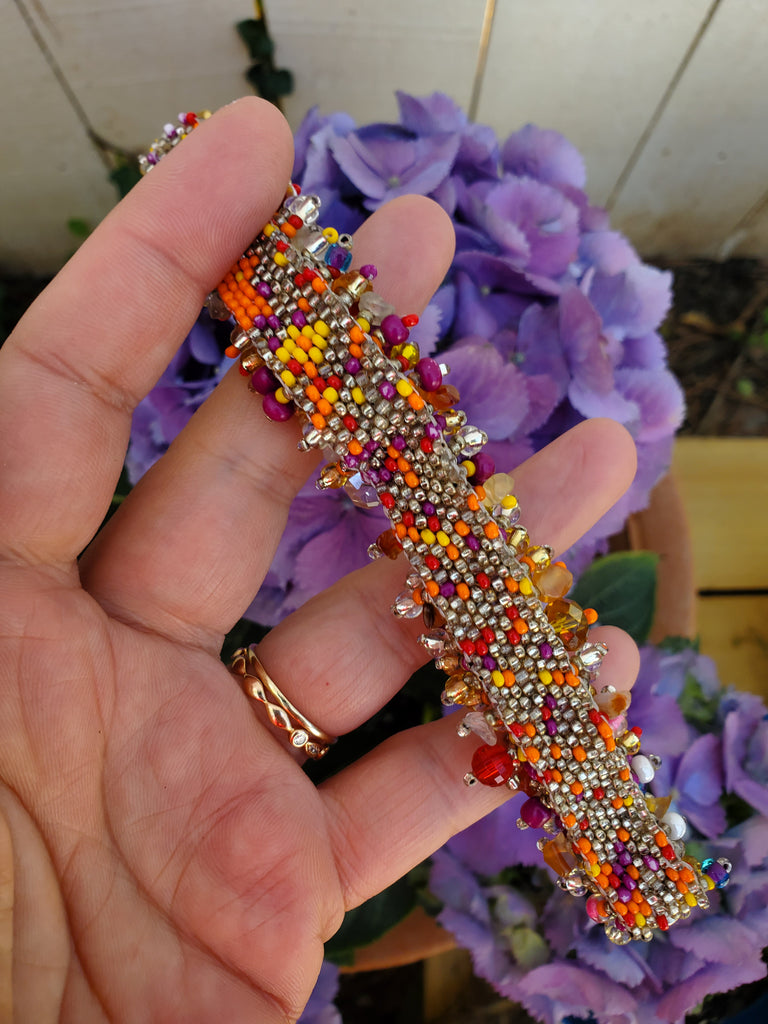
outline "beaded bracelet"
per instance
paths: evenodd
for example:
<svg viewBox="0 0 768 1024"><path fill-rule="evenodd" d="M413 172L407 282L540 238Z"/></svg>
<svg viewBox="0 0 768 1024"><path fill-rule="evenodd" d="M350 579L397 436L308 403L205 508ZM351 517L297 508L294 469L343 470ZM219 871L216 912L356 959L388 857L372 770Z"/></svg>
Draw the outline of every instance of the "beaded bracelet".
<svg viewBox="0 0 768 1024"><path fill-rule="evenodd" d="M628 695L598 685L598 669L607 649L587 637L597 614L567 599L573 577L547 546L532 544L521 519L511 477L495 472L491 458L481 450L488 438L457 409L458 391L442 381L447 368L420 353L408 334L419 318L397 316L393 307L372 291L373 265L351 270L351 238L317 224L321 200L291 185L280 209L205 302L212 317L236 321L227 354L236 359L269 418L283 422L297 412L303 424L299 450L333 450L336 459L319 474L319 488L344 487L358 505L384 508L392 524L368 550L372 557L405 555L411 565L406 590L396 598L392 611L403 617L423 616L426 629L418 640L448 676L441 700L464 707L458 733L482 738L464 781L524 791L518 826L543 829L538 845L563 890L587 897L586 910L616 944L645 939L709 903L707 891L726 884L731 866L725 859L700 862L684 854L685 821L643 788L653 777L659 759L641 752L641 729L627 726ZM145 172L189 133L202 115L185 114L163 133L141 165Z"/></svg>

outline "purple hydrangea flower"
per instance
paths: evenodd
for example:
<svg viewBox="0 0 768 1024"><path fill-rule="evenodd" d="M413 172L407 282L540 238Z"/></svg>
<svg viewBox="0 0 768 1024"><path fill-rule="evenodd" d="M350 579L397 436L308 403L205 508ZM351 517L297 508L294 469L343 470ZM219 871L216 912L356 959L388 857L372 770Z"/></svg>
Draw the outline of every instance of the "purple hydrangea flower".
<svg viewBox="0 0 768 1024"><path fill-rule="evenodd" d="M740 796L764 815L768 815L768 711L762 699L754 694L729 692L724 698L721 710L724 716L723 735L725 782L726 788Z"/></svg>
<svg viewBox="0 0 768 1024"><path fill-rule="evenodd" d="M338 967L326 960L322 964L319 976L309 1000L297 1024L342 1024L342 1017L333 1002L338 994L339 983L338 979L339 973Z"/></svg>

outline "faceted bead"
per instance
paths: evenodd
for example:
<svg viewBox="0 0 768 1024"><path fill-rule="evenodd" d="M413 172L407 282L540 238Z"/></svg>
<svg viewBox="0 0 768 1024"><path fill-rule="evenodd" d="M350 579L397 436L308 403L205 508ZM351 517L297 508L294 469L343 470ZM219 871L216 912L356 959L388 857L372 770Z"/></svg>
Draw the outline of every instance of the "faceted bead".
<svg viewBox="0 0 768 1024"><path fill-rule="evenodd" d="M392 613L398 617L410 619L418 617L421 612L421 607L414 599L412 592L408 591L402 591L396 598L391 607Z"/></svg>
<svg viewBox="0 0 768 1024"><path fill-rule="evenodd" d="M459 400L459 394L458 389L451 385L441 384L438 388L425 394L424 396L438 413L446 412L454 406Z"/></svg>
<svg viewBox="0 0 768 1024"><path fill-rule="evenodd" d="M488 441L487 433L474 426L466 425L459 430L455 436L455 445L454 450L459 450L464 457L470 458L479 453Z"/></svg>
<svg viewBox="0 0 768 1024"><path fill-rule="evenodd" d="M513 494L514 490L514 481L513 477L505 473L500 472L494 474L485 481L484 486L486 494L485 502L491 506L501 505L504 498Z"/></svg>
<svg viewBox="0 0 768 1024"><path fill-rule="evenodd" d="M231 317L232 313L217 291L213 291L206 298L204 305L207 310L209 315L214 319L221 321L226 321Z"/></svg>
<svg viewBox="0 0 768 1024"><path fill-rule="evenodd" d="M441 629L435 629L421 635L417 638L417 642L434 658L438 658L444 653L448 636L445 630Z"/></svg>
<svg viewBox="0 0 768 1024"><path fill-rule="evenodd" d="M499 786L504 784L515 774L515 762L504 745L500 744L489 745L483 744L475 751L471 763L472 772L481 784L492 786Z"/></svg>
<svg viewBox="0 0 768 1024"><path fill-rule="evenodd" d="M386 317L395 313L395 308L392 304L387 302L374 291L369 291L362 295L358 305L360 311L368 320L380 322Z"/></svg>
<svg viewBox="0 0 768 1024"><path fill-rule="evenodd" d="M544 845L542 852L544 861L557 875L564 877L572 871L577 862L572 850L570 842L563 833L560 833Z"/></svg>
<svg viewBox="0 0 768 1024"><path fill-rule="evenodd" d="M379 504L378 494L374 486L364 479L359 472L351 476L348 481L344 486L347 494L355 505L362 508L376 508Z"/></svg>
<svg viewBox="0 0 768 1024"><path fill-rule="evenodd" d="M420 353L418 347L410 341L402 344L397 344L392 347L390 354L390 358L404 359L410 368L416 367L420 360Z"/></svg>
<svg viewBox="0 0 768 1024"><path fill-rule="evenodd" d="M462 729L475 734L487 744L492 745L496 744L497 739L496 734L483 713L479 711L473 711L465 715L461 724Z"/></svg>
<svg viewBox="0 0 768 1024"><path fill-rule="evenodd" d="M561 598L550 602L546 607L546 615L556 633L560 636L567 650L574 651L583 643L586 638L589 627L582 608L573 601Z"/></svg>

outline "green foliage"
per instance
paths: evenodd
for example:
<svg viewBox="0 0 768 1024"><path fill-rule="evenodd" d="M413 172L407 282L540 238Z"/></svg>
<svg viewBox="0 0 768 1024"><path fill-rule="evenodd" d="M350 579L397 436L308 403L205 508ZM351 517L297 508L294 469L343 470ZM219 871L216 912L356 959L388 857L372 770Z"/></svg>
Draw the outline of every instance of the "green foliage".
<svg viewBox="0 0 768 1024"><path fill-rule="evenodd" d="M350 965L354 959L354 951L359 947L371 944L395 926L414 909L418 901L416 888L408 875L394 883L382 892L346 914L339 930L325 945L325 956L338 965Z"/></svg>
<svg viewBox="0 0 768 1024"><path fill-rule="evenodd" d="M90 235L92 229L85 219L74 217L67 220L67 227L70 234L79 241L82 241Z"/></svg>
<svg viewBox="0 0 768 1024"><path fill-rule="evenodd" d="M689 723L702 732L710 732L715 730L716 721L719 702L719 694L709 698L705 695L699 682L690 671L686 676L683 688L678 703L685 718Z"/></svg>
<svg viewBox="0 0 768 1024"><path fill-rule="evenodd" d="M252 63L245 73L245 77L259 95L279 107L281 98L293 91L294 84L291 72L286 69L276 68L273 60L274 44L269 34L265 18L263 14L262 5L257 5L257 11L261 16L257 18L240 21L235 26L240 37L246 45Z"/></svg>
<svg viewBox="0 0 768 1024"><path fill-rule="evenodd" d="M141 178L137 162L121 158L116 165L109 173L109 179L117 190L120 199L124 198L132 188Z"/></svg>
<svg viewBox="0 0 768 1024"><path fill-rule="evenodd" d="M658 554L640 551L636 552L617 552L598 559L583 572L571 596L583 607L592 607L598 610L600 624L617 626L625 630L639 645L647 642L655 610Z"/></svg>

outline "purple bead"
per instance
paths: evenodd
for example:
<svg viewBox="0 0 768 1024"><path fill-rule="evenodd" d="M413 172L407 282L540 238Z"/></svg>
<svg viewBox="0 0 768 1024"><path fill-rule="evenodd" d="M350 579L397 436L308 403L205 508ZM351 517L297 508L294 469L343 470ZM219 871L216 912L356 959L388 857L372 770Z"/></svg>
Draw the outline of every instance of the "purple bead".
<svg viewBox="0 0 768 1024"><path fill-rule="evenodd" d="M388 314L382 321L380 327L381 331L386 343L391 346L405 343L409 335L409 330L395 314Z"/></svg>
<svg viewBox="0 0 768 1024"><path fill-rule="evenodd" d="M624 886L630 890L630 891L634 891L637 887L637 883L629 874L625 874L622 879Z"/></svg>
<svg viewBox="0 0 768 1024"><path fill-rule="evenodd" d="M261 331L267 326L267 322L266 318L261 313L254 318L253 323L254 328Z"/></svg>
<svg viewBox="0 0 768 1024"><path fill-rule="evenodd" d="M367 470L367 473L371 483L375 484L379 483L381 479L379 471L369 467Z"/></svg>
<svg viewBox="0 0 768 1024"><path fill-rule="evenodd" d="M452 597L454 594L456 589L454 583L450 581L447 581L440 586L440 592L443 597L448 598Z"/></svg>
<svg viewBox="0 0 768 1024"><path fill-rule="evenodd" d="M542 643L539 649L541 657L545 659L548 659L552 657L553 651L551 647L548 643Z"/></svg>
<svg viewBox="0 0 768 1024"><path fill-rule="evenodd" d="M536 828L542 827L552 816L552 811L548 808L536 797L529 797L522 805L520 809L520 817L529 827Z"/></svg>
<svg viewBox="0 0 768 1024"><path fill-rule="evenodd" d="M554 736L558 730L558 724L551 718L547 720L545 725L547 732L550 736Z"/></svg>
<svg viewBox="0 0 768 1024"><path fill-rule="evenodd" d="M478 539L474 534L470 533L465 537L465 541L467 545L470 549L474 551L478 551L480 547L480 543Z"/></svg>
<svg viewBox="0 0 768 1024"><path fill-rule="evenodd" d="M271 337L269 340L268 345L272 353L276 353L282 346L282 342L277 337Z"/></svg>
<svg viewBox="0 0 768 1024"><path fill-rule="evenodd" d="M348 250L341 246L334 245L326 255L325 260L327 265L335 269L343 269L348 260Z"/></svg>
<svg viewBox="0 0 768 1024"><path fill-rule="evenodd" d="M483 657L483 664L486 669L491 671L496 668L496 661L492 656L487 655Z"/></svg>
<svg viewBox="0 0 768 1024"><path fill-rule="evenodd" d="M266 282L260 281L256 286L256 292L264 298L269 298L272 294L272 289L270 285Z"/></svg>
<svg viewBox="0 0 768 1024"><path fill-rule="evenodd" d="M557 701L555 697L551 694L547 694L545 697L545 703L550 710L553 710L557 708Z"/></svg>
<svg viewBox="0 0 768 1024"><path fill-rule="evenodd" d="M344 460L346 466L350 468L355 468L359 465L360 461L360 457L356 455L350 454L345 455Z"/></svg>
<svg viewBox="0 0 768 1024"><path fill-rule="evenodd" d="M706 866L705 873L714 881L717 888L723 888L729 879L729 874L725 867L716 861L714 861Z"/></svg>
<svg viewBox="0 0 768 1024"><path fill-rule="evenodd" d="M390 481L392 476L391 472L385 468L381 468L379 472L380 480L385 483Z"/></svg>
<svg viewBox="0 0 768 1024"><path fill-rule="evenodd" d="M371 454L376 451L379 446L375 440L371 439L364 444L365 451Z"/></svg>
<svg viewBox="0 0 768 1024"><path fill-rule="evenodd" d="M441 435L439 428L435 424L431 422L427 422L425 429L425 433L426 437L433 441L438 439Z"/></svg>
<svg viewBox="0 0 768 1024"><path fill-rule="evenodd" d="M625 867L632 863L632 858L629 852L624 849L618 854L617 859L619 864Z"/></svg>
<svg viewBox="0 0 768 1024"><path fill-rule="evenodd" d="M434 415L435 422L440 431L442 432L445 430L447 423L445 416L441 414Z"/></svg>
<svg viewBox="0 0 768 1024"><path fill-rule="evenodd" d="M263 403L263 408L264 412L269 419L278 422L285 422L293 415L295 408L292 403L287 404L283 404L277 401L273 393L264 396Z"/></svg>
<svg viewBox="0 0 768 1024"><path fill-rule="evenodd" d="M354 376L360 371L361 367L360 361L355 357L350 357L350 359L345 363L344 368L347 374Z"/></svg>
<svg viewBox="0 0 768 1024"><path fill-rule="evenodd" d="M395 387L390 382L385 380L380 383L378 387L379 392L383 398L389 400L393 399L396 393Z"/></svg>
<svg viewBox="0 0 768 1024"><path fill-rule="evenodd" d="M365 264L360 269L360 273L369 280L374 280L377 275L377 270L375 266L371 264Z"/></svg>
<svg viewBox="0 0 768 1024"><path fill-rule="evenodd" d="M277 390L278 383L272 372L265 366L260 366L254 372L251 377L250 383L253 390L262 395L266 395Z"/></svg>
<svg viewBox="0 0 768 1024"><path fill-rule="evenodd" d="M430 502L424 502L422 506L422 510L426 516L431 516L435 514L435 506Z"/></svg>
<svg viewBox="0 0 768 1024"><path fill-rule="evenodd" d="M659 862L656 858L651 855L647 855L643 857L643 862L648 869L654 872L658 872L660 868Z"/></svg>
<svg viewBox="0 0 768 1024"><path fill-rule="evenodd" d="M407 445L405 438L401 435L396 435L392 442L393 446L399 451L404 451Z"/></svg>
<svg viewBox="0 0 768 1024"><path fill-rule="evenodd" d="M622 903L626 903L630 902L631 896L630 890L623 885L616 890L616 896Z"/></svg>
<svg viewBox="0 0 768 1024"><path fill-rule="evenodd" d="M416 366L416 370L419 376L423 389L429 392L437 390L442 383L442 373L438 363L433 359L427 357L421 359Z"/></svg>
<svg viewBox="0 0 768 1024"><path fill-rule="evenodd" d="M281 330L281 323L279 317L272 313L267 319L267 324L275 331Z"/></svg>
<svg viewBox="0 0 768 1024"><path fill-rule="evenodd" d="M482 484L495 474L495 464L493 459L483 451L474 456L472 460L475 465L475 472L472 479L475 484Z"/></svg>
<svg viewBox="0 0 768 1024"><path fill-rule="evenodd" d="M614 843L614 848L617 853L619 853L625 850L625 844L620 840L616 840Z"/></svg>
<svg viewBox="0 0 768 1024"><path fill-rule="evenodd" d="M292 313L291 318L293 324L298 328L303 328L307 323L306 316L302 310L297 309Z"/></svg>
<svg viewBox="0 0 768 1024"><path fill-rule="evenodd" d="M154 165L157 163L157 157L152 153L148 153L147 156L147 160L149 164Z"/></svg>

